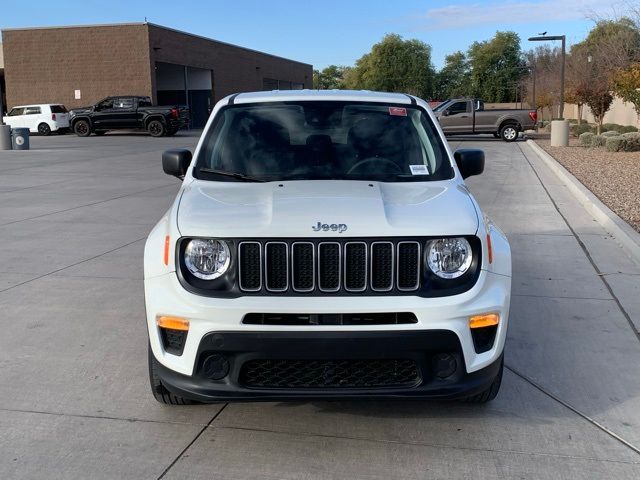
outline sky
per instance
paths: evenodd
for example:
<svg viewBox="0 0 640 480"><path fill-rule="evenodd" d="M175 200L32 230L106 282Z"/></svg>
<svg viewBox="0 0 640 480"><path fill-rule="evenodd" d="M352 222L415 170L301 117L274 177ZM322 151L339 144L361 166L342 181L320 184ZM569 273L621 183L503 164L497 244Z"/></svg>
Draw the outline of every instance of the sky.
<svg viewBox="0 0 640 480"><path fill-rule="evenodd" d="M395 0L327 0L307 2L300 0L208 0L107 0L62 0L54 3L49 0L30 0L27 8L14 0L0 0L0 29L23 27L138 22L150 22L312 64L319 69L331 64L352 65L387 33L397 33L407 39L415 38L431 44L433 64L440 69L446 55L458 50L466 50L471 43L491 38L497 30L512 30L520 35L524 51L534 46L526 40L530 36L546 31L551 35L566 34L569 45L584 38L592 26L594 16L607 17L619 15L631 4L640 5L640 0L461 0L457 1Z"/></svg>

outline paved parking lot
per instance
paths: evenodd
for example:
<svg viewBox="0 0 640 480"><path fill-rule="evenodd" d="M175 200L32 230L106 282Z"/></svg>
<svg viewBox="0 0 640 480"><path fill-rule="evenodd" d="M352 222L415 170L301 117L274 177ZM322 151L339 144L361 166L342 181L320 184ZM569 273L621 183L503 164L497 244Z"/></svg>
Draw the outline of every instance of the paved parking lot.
<svg viewBox="0 0 640 480"><path fill-rule="evenodd" d="M173 200L179 181L162 174L160 154L167 147L195 147L196 136L183 134L173 138L156 139L141 135L32 138L32 152L0 152L0 390L0 479L12 479L301 478L477 478L593 478L640 479L640 269L584 210L524 142L509 144L491 139L454 139L451 146L479 146L487 152L486 174L468 181L483 208L508 234L513 249L514 276L510 331L506 352L507 370L498 399L486 406L421 402L343 402L243 403L171 408L155 403L148 389L142 277L142 250L147 233Z"/></svg>

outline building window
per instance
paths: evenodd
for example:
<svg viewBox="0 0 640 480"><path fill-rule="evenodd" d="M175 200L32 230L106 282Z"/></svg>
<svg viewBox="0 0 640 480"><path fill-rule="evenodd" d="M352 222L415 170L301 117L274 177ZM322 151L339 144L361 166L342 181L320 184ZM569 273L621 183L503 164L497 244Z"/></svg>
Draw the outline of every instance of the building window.
<svg viewBox="0 0 640 480"><path fill-rule="evenodd" d="M269 78L263 78L263 91L267 91L276 90L278 89L278 80Z"/></svg>
<svg viewBox="0 0 640 480"><path fill-rule="evenodd" d="M300 90L304 89L304 83L294 83L296 82L292 83L292 89L295 90Z"/></svg>

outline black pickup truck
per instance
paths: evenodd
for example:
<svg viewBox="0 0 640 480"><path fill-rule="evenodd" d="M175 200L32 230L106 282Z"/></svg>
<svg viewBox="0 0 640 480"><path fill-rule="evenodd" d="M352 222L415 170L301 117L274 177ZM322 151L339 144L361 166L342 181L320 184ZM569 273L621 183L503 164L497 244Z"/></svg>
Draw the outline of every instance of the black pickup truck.
<svg viewBox="0 0 640 480"><path fill-rule="evenodd" d="M72 129L78 136L86 137L94 133L99 136L110 130L133 129L143 129L148 131L151 136L157 137L174 135L180 129L188 125L189 117L189 109L182 106L153 106L150 98L143 96L112 96L104 99L92 106L74 109L70 111L70 125Z"/></svg>

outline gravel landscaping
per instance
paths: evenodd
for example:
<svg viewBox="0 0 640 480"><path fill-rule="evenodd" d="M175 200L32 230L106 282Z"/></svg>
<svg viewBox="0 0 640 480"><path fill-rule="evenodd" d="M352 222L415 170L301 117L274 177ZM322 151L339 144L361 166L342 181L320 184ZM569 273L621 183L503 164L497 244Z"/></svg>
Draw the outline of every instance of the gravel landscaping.
<svg viewBox="0 0 640 480"><path fill-rule="evenodd" d="M559 162L611 209L640 233L640 152L607 152L604 147L580 147L577 139L570 139L570 147L551 147L548 139L537 139L536 142Z"/></svg>

